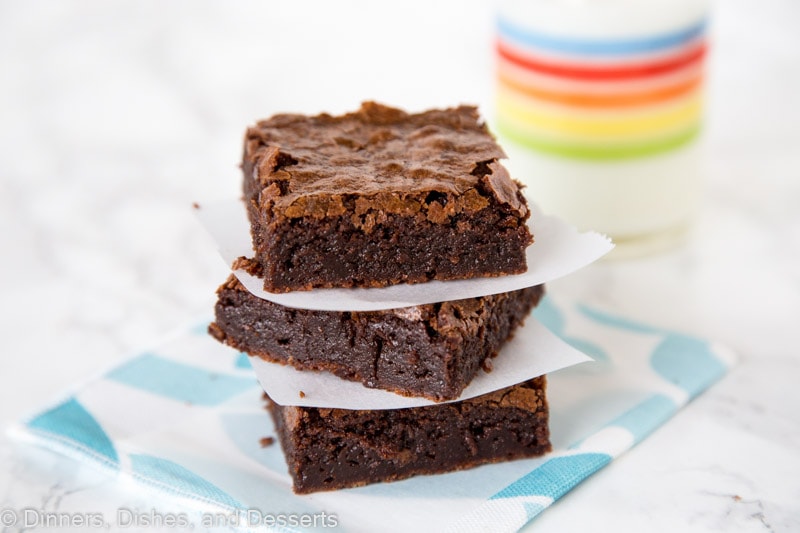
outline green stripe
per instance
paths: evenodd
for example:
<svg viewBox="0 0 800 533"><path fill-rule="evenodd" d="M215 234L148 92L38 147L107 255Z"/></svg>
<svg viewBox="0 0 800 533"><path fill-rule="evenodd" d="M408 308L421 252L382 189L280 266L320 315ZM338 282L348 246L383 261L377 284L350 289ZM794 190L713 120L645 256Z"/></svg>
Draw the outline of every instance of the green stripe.
<svg viewBox="0 0 800 533"><path fill-rule="evenodd" d="M520 132L500 119L498 119L495 128L500 135L523 146L542 152L572 159L591 160L617 160L644 157L670 151L682 146L696 138L701 130L701 126L698 124L676 135L652 141L637 143L629 143L622 145L594 145L553 141L540 138Z"/></svg>

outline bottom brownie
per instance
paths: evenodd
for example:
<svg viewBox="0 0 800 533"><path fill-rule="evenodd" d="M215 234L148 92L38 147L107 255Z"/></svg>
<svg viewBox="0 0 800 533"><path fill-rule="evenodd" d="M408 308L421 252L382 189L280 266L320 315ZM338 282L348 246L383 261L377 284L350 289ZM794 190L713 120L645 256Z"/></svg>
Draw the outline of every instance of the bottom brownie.
<svg viewBox="0 0 800 533"><path fill-rule="evenodd" d="M542 376L520 384L471 399L446 404L395 410L351 410L277 405L268 398L268 409L272 416L297 494L359 486L371 483L398 480L421 474L434 474L465 469L482 464L542 455L550 450L547 403L545 394L546 378Z"/></svg>

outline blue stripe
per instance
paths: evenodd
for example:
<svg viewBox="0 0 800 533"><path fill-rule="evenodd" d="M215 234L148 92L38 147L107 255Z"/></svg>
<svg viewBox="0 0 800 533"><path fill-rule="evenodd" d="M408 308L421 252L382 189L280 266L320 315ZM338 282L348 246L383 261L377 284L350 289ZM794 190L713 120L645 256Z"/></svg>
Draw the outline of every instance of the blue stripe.
<svg viewBox="0 0 800 533"><path fill-rule="evenodd" d="M634 444L638 443L669 419L678 409L678 405L670 398L662 394L654 394L612 421L608 426L616 426L625 428L633 434L634 438Z"/></svg>
<svg viewBox="0 0 800 533"><path fill-rule="evenodd" d="M610 361L609 356L600 346L586 339L573 336L567 335L565 331L565 320L563 315L549 296L545 295L537 306L533 312L534 316L546 327L556 335L576 349L591 357L596 361Z"/></svg>
<svg viewBox="0 0 800 533"><path fill-rule="evenodd" d="M529 473L492 496L490 499L495 499L532 496L545 496L557 500L582 481L609 463L612 459L611 455L600 453L583 453L573 455L557 457L550 459Z"/></svg>
<svg viewBox="0 0 800 533"><path fill-rule="evenodd" d="M650 334L660 334L667 333L662 329L656 328L652 326L638 322L622 317L614 315L595 309L589 307L585 305L578 305L577 309L585 316L600 324L637 333Z"/></svg>
<svg viewBox="0 0 800 533"><path fill-rule="evenodd" d="M547 508L543 505L538 503L528 502L523 502L522 504L526 514L527 521L531 520L537 516Z"/></svg>
<svg viewBox="0 0 800 533"><path fill-rule="evenodd" d="M600 324L636 333L664 335L663 339L650 356L650 365L661 377L683 389L693 398L723 376L727 371L726 365L712 352L708 342L698 338L654 327L624 318L611 315L581 304L578 308L581 313Z"/></svg>
<svg viewBox="0 0 800 533"><path fill-rule="evenodd" d="M256 385L255 379L212 372L205 369L188 365L151 354L142 354L108 373L105 378L161 396L196 405L211 406L218 405Z"/></svg>
<svg viewBox="0 0 800 533"><path fill-rule="evenodd" d="M57 406L35 417L26 425L30 428L50 434L66 440L68 444L75 443L82 452L88 450L106 459L111 463L118 465L118 455L111 440L97 421L75 398L71 398Z"/></svg>
<svg viewBox="0 0 800 533"><path fill-rule="evenodd" d="M182 495L187 495L226 506L241 509L246 508L243 504L210 482L182 466L169 460L146 454L130 454L132 470L135 474L144 480L154 484L163 489L170 490Z"/></svg>
<svg viewBox="0 0 800 533"><path fill-rule="evenodd" d="M680 334L670 334L654 349L650 362L654 370L665 379L687 391L690 397L694 397L723 376L726 372L726 366L712 353L708 342L703 340Z"/></svg>
<svg viewBox="0 0 800 533"><path fill-rule="evenodd" d="M510 22L502 17L498 17L497 26L500 36L505 40L509 40L527 47L533 47L558 52L585 55L625 55L649 52L655 52L684 44L700 36L706 31L707 21L703 20L696 24L680 31L644 38L616 39L577 39L536 32L525 29Z"/></svg>
<svg viewBox="0 0 800 533"><path fill-rule="evenodd" d="M235 367L241 369L251 369L252 367L250 362L249 357L246 353L240 352L237 357L234 364Z"/></svg>

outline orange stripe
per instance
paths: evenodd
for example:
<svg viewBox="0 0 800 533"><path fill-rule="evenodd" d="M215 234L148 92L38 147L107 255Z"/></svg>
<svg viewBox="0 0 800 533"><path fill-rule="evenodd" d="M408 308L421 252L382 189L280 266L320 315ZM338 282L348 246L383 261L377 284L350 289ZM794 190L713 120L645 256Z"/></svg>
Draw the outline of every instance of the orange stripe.
<svg viewBox="0 0 800 533"><path fill-rule="evenodd" d="M639 92L602 94L576 93L557 91L552 91L526 85L499 71L498 78L500 83L518 93L544 100L572 106L585 107L632 107L664 102L689 93L699 87L702 80L702 75L673 85Z"/></svg>

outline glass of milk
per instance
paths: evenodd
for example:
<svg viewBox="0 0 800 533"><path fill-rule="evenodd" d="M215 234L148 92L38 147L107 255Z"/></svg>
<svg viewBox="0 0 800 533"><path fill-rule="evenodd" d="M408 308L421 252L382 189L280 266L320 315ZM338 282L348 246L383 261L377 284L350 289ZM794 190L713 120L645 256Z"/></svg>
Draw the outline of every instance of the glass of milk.
<svg viewBox="0 0 800 533"><path fill-rule="evenodd" d="M500 0L496 19L496 87L492 127L510 158L505 162L514 177L527 185L529 198L547 213L559 215L583 230L590 229L610 235L617 245L615 256L640 255L668 248L682 240L698 207L703 178L703 154L701 134L704 68L707 52L708 0Z"/></svg>

